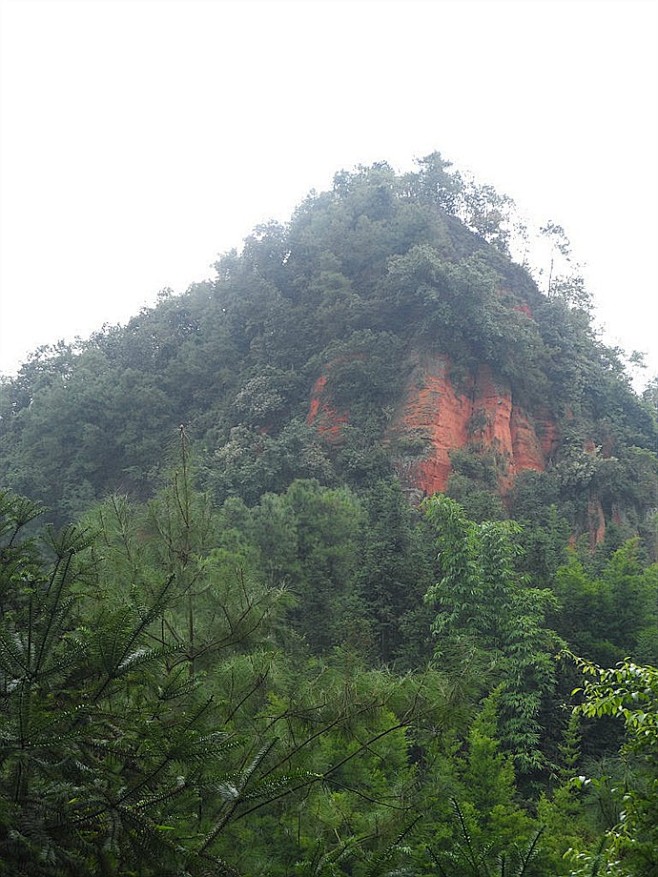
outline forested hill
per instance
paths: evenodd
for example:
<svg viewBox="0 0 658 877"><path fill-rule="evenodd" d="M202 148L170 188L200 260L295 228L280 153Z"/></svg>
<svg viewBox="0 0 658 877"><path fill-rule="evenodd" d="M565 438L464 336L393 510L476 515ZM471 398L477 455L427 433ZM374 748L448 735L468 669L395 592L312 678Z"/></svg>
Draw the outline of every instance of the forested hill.
<svg viewBox="0 0 658 877"><path fill-rule="evenodd" d="M554 249L539 289L529 272L510 258L522 240L509 200L451 171L437 153L419 162L417 173L397 175L385 164L336 175L332 191L309 195L286 225L266 225L218 262L215 279L176 296L167 292L123 327L106 327L83 343L38 350L0 393L0 876L24 877L541 877L654 877L658 872L658 740L657 385L640 398L632 390L619 353L604 346L593 329L590 300L577 273L569 271L567 243L559 226L545 228Z"/></svg>
<svg viewBox="0 0 658 877"><path fill-rule="evenodd" d="M151 495L180 423L191 437L204 484L219 502L235 494L251 505L266 491L282 492L295 478L313 478L330 487L345 483L358 489L380 478L396 477L412 498L446 490L475 515L538 516L529 496L542 508L558 502L574 537L587 533L592 545L602 543L611 525L625 535L642 530L648 509L655 505L657 432L655 410L634 395L617 352L602 345L592 329L590 304L579 277L552 274L547 295L507 253L515 231L508 199L466 180L436 154L418 162L418 172L398 176L385 164L337 174L332 191L309 195L285 226L273 223L255 230L240 253L230 252L217 263L215 281L193 286L181 297L163 292L156 307L142 311L124 327L105 327L82 344L39 349L1 390L0 479L16 491L45 503L61 520L74 516L111 491L143 498ZM556 252L565 244L552 226Z"/></svg>

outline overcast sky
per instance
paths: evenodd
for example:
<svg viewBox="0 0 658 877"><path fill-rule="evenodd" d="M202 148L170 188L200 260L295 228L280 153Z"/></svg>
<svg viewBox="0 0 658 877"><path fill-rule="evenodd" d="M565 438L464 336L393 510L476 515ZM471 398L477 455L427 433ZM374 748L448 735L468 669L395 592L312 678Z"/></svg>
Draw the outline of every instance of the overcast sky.
<svg viewBox="0 0 658 877"><path fill-rule="evenodd" d="M522 211L540 224L550 218L564 226L586 275L608 343L647 352L648 375L658 374L658 291L656 261L658 234L658 4L652 0L330 0L240 0L1 0L0 176L0 372L12 373L36 346L91 333L105 323L125 322L165 286L178 291L213 274L210 267L220 253L237 246L254 225L274 217L284 221L310 188L327 188L336 170L384 159L401 171L436 148L460 168L513 197Z"/></svg>

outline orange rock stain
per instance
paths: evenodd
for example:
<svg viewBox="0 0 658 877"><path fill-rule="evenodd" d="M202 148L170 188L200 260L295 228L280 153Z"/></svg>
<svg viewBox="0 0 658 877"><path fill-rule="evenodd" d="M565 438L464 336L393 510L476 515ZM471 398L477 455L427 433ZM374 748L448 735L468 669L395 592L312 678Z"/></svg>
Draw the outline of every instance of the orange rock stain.
<svg viewBox="0 0 658 877"><path fill-rule="evenodd" d="M343 426L349 422L349 412L339 412L330 405L326 392L327 375L321 375L315 382L312 390L310 403L306 421L307 425L315 427L320 435L328 442L334 444L340 441Z"/></svg>

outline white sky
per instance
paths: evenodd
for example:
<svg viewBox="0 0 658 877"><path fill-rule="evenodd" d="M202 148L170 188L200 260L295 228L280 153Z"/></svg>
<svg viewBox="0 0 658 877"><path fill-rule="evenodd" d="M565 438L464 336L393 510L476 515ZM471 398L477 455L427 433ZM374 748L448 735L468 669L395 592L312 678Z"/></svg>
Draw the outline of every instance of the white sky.
<svg viewBox="0 0 658 877"><path fill-rule="evenodd" d="M36 346L91 333L105 323L125 322L166 285L179 292L212 274L210 266L219 253L238 245L254 225L272 218L285 220L310 188L326 189L337 170L384 159L401 171L411 167L412 159L438 149L456 165L515 198L520 208L541 223L550 218L564 226L586 274L608 342L648 353L649 375L658 373L658 289L655 258L658 233L658 4L653 0L331 0L241 0L0 0L1 56L0 133L0 372L12 373Z"/></svg>

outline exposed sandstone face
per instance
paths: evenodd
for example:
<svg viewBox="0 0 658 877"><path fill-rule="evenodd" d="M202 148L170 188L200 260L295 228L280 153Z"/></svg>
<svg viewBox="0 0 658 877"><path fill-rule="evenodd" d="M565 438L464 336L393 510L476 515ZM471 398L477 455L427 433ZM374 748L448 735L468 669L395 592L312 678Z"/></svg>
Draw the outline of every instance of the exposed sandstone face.
<svg viewBox="0 0 658 877"><path fill-rule="evenodd" d="M450 377L450 364L445 356L421 356L408 381L401 409L389 431L389 437L396 446L404 445L405 436L420 436L426 440L425 452L417 457L399 456L396 462L398 473L406 488L419 490L428 495L445 491L452 469L449 452L473 443L495 454L499 472L499 488L502 496L511 491L517 473L524 470L544 471L548 455L554 450L557 443L557 427L546 415L536 425L528 414L513 402L510 391L497 385L489 368L484 365L457 390Z"/></svg>
<svg viewBox="0 0 658 877"><path fill-rule="evenodd" d="M314 426L322 437L331 444L338 444L341 439L342 428L349 420L348 412L339 412L330 405L326 391L327 375L321 375L315 382L312 390L311 399L306 421L309 426Z"/></svg>
<svg viewBox="0 0 658 877"><path fill-rule="evenodd" d="M450 452L471 445L476 445L494 454L498 465L500 493L504 496L511 490L518 472L525 470L544 471L548 459L557 446L558 432L555 424L544 411L535 419L513 402L509 389L498 386L488 366L480 366L476 374L465 377L460 387L455 385L451 377L450 361L444 355L418 355L407 383L399 410L388 429L386 437L392 448L398 474L405 488L427 495L445 491L452 471ZM307 420L329 444L340 444L343 426L349 422L349 412L336 410L331 404L326 390L327 374L320 376L313 386Z"/></svg>
<svg viewBox="0 0 658 877"><path fill-rule="evenodd" d="M409 460L399 458L396 462L399 476L406 487L418 489L428 495L445 490L451 470L450 450L462 447L467 443L469 436L468 428L473 408L471 400L467 396L456 393L448 375L448 364L445 358L437 357L432 359L426 358L413 370L406 388L402 410L389 431L389 437L403 440L407 436L415 436L425 439L428 448L422 457Z"/></svg>
<svg viewBox="0 0 658 877"><path fill-rule="evenodd" d="M386 439L391 447L397 472L404 487L420 497L446 491L452 470L450 452L456 449L477 447L493 454L497 464L499 492L503 497L509 493L519 472L526 470L544 471L559 444L558 426L545 410L530 414L514 403L509 389L497 383L488 366L480 366L475 375L464 376L457 386L451 375L451 364L445 355L417 355L397 412L387 430ZM306 421L331 445L340 445L344 426L349 423L349 412L333 407L327 389L327 375L323 374L314 383ZM606 520L599 498L590 498L583 526L592 549L605 540ZM584 444L584 452L595 454L598 450L591 440Z"/></svg>

